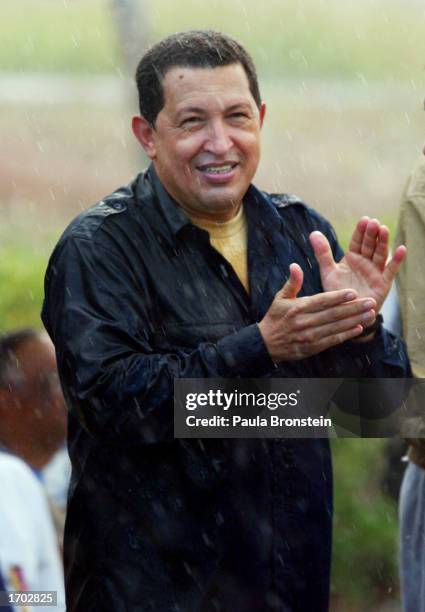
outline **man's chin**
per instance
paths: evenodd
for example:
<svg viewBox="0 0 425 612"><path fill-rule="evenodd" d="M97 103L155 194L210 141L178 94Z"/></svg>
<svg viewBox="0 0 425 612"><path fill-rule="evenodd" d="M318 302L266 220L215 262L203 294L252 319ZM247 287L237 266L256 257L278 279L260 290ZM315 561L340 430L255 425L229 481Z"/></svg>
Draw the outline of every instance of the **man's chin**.
<svg viewBox="0 0 425 612"><path fill-rule="evenodd" d="M216 189L214 194L209 194L199 199L203 206L204 210L212 212L217 211L224 212L238 209L243 197L239 191L237 193L233 190L223 188L221 189Z"/></svg>
<svg viewBox="0 0 425 612"><path fill-rule="evenodd" d="M203 209L205 213L211 216L217 216L217 220L221 220L224 221L231 218L236 214L239 209L240 205L240 201L236 203L237 202L225 202L221 201L216 203L209 203L208 206L204 206Z"/></svg>

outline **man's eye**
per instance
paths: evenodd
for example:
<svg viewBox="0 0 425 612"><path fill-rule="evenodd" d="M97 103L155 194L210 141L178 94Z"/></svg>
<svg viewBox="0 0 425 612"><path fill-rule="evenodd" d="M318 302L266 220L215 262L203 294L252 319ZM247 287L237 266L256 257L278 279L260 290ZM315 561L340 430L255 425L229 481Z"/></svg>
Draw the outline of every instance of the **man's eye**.
<svg viewBox="0 0 425 612"><path fill-rule="evenodd" d="M238 121L243 121L248 120L248 116L246 113L240 112L235 112L237 113L232 113L229 117L230 119Z"/></svg>
<svg viewBox="0 0 425 612"><path fill-rule="evenodd" d="M184 129L188 129L197 125L203 120L199 117L188 117L183 121L181 125Z"/></svg>

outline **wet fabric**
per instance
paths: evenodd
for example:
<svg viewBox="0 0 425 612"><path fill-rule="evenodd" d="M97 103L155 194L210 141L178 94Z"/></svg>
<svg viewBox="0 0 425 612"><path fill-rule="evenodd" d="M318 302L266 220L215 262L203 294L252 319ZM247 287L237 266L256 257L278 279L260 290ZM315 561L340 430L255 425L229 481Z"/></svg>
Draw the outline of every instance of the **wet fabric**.
<svg viewBox="0 0 425 612"><path fill-rule="evenodd" d="M308 245L308 234L318 228L326 234L338 259L342 254L329 223L294 197L264 194L251 185L243 201L248 225L249 296L228 262L210 245L207 232L193 225L168 195L151 168L132 182L82 214L66 229L51 258L46 276L43 321L55 344L62 385L71 413L69 419L69 451L73 466L65 538L65 563L68 612L151 611L325 612L328 608L332 507L332 472L328 440L173 440L173 380L177 377L246 377L403 376L408 365L402 345L384 330L368 344L349 343L311 358L275 367L267 352L257 325L287 278L289 263L298 262L306 273L301 296L322 292L319 270Z"/></svg>

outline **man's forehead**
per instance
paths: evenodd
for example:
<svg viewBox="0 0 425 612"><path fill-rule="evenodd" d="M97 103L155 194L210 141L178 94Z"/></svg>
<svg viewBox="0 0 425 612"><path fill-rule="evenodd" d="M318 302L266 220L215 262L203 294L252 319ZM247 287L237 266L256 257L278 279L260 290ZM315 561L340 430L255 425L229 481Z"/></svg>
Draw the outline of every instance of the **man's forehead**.
<svg viewBox="0 0 425 612"><path fill-rule="evenodd" d="M175 111L192 104L199 104L203 101L214 102L223 105L242 103L255 103L249 88L248 78L241 64L236 63L213 68L183 67L174 67L168 70L164 77L163 82L165 105L172 106Z"/></svg>

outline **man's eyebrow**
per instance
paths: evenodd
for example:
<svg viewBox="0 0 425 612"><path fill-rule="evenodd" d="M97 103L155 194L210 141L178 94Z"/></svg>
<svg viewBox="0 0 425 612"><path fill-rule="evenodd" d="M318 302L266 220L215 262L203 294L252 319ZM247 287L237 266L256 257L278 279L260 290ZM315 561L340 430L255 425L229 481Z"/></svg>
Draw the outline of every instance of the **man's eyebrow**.
<svg viewBox="0 0 425 612"><path fill-rule="evenodd" d="M190 106L177 111L175 118L178 120L184 115L193 113L194 114L204 115L206 112L205 108L194 106ZM251 110L251 105L247 102L241 101L232 104L229 106L223 106L223 110L226 112L231 112L238 109L246 109Z"/></svg>
<svg viewBox="0 0 425 612"><path fill-rule="evenodd" d="M251 110L251 105L247 102L238 102L234 104L233 104L225 109L228 113L229 112L233 110L240 109L242 108Z"/></svg>
<svg viewBox="0 0 425 612"><path fill-rule="evenodd" d="M192 113L197 114L205 114L205 109L199 108L201 107L192 106L190 107L182 108L181 110L177 111L176 116L177 120L178 119L184 115Z"/></svg>

